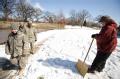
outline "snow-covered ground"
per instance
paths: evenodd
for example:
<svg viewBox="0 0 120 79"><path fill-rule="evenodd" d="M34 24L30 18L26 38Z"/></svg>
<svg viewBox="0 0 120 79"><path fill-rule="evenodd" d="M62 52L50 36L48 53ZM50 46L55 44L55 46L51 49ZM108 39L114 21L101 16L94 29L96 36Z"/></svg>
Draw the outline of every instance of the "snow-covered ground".
<svg viewBox="0 0 120 79"><path fill-rule="evenodd" d="M90 44L92 40L91 38L91 34L97 33L100 31L94 29L83 27L83 28L75 26L74 27L68 26L66 26L65 29L61 30L51 30L46 32L42 32L37 35L38 40L37 41L35 44L39 47L39 49L34 55L30 56L26 69L25 68L23 79L38 79L41 77L43 77L45 79L83 79L83 78L78 72L76 68L76 63L78 60L79 59L84 60L84 58L86 54ZM99 73L102 78L103 79L120 79L119 74L120 76L120 46L119 44L114 52L110 57L108 60L104 69L103 72ZM96 54L96 42L94 39L94 42L92 46L86 61L86 63L91 64ZM4 46L3 44L0 48L0 57L5 56L6 56L4 53ZM118 38L118 44L120 43L120 38Z"/></svg>

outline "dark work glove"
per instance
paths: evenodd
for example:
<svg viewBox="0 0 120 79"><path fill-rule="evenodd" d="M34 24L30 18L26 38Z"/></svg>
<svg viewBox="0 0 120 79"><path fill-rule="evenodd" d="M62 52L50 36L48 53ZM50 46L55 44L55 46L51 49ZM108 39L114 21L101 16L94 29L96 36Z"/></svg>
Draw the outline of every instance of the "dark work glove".
<svg viewBox="0 0 120 79"><path fill-rule="evenodd" d="M96 38L97 34L93 34L92 33L91 38Z"/></svg>

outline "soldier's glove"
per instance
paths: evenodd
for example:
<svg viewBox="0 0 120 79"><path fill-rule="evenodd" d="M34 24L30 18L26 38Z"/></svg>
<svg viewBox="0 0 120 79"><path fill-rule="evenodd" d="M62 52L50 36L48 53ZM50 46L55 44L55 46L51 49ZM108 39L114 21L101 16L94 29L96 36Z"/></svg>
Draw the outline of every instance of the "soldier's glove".
<svg viewBox="0 0 120 79"><path fill-rule="evenodd" d="M91 38L97 38L95 37L99 34L93 34L92 33Z"/></svg>

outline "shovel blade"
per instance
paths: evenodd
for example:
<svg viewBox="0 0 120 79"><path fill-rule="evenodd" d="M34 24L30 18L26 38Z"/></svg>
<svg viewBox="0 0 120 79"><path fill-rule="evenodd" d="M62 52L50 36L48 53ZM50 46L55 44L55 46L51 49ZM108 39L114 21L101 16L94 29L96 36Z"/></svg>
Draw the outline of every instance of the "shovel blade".
<svg viewBox="0 0 120 79"><path fill-rule="evenodd" d="M76 65L77 69L82 76L84 77L87 72L89 65L85 64L87 63L82 63L84 62L78 59L78 61Z"/></svg>

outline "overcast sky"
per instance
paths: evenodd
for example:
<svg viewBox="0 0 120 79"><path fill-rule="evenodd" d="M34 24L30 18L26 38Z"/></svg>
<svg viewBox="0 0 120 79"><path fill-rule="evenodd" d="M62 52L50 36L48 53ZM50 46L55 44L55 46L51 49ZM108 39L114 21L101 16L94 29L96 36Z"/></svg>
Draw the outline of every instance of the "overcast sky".
<svg viewBox="0 0 120 79"><path fill-rule="evenodd" d="M49 11L55 13L59 13L57 12L63 11L66 16L69 16L70 11L74 9L77 11L85 9L89 11L90 14L94 17L96 17L98 15L108 15L110 16L118 22L120 22L120 0L28 0L32 5L36 7L40 7L41 9L45 11Z"/></svg>

